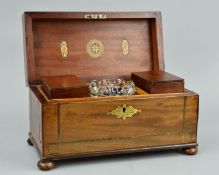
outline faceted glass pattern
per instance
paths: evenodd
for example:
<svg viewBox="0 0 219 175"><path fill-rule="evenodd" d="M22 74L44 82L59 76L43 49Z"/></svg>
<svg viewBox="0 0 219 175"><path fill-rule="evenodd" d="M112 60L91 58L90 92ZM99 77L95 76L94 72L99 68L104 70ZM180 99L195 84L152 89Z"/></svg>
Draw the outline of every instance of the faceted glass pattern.
<svg viewBox="0 0 219 175"><path fill-rule="evenodd" d="M133 81L126 81L122 79L116 79L112 80L108 79L104 79L100 81L92 80L89 85L90 95L93 96L109 96L126 95L133 95L135 92L135 85Z"/></svg>

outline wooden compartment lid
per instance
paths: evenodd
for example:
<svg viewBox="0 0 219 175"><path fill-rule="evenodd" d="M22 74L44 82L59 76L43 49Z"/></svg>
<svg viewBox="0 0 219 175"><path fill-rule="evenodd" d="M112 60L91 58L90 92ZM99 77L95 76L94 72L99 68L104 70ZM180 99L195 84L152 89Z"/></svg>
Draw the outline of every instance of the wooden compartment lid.
<svg viewBox="0 0 219 175"><path fill-rule="evenodd" d="M42 88L49 98L72 98L83 97L87 97L89 96L89 92L88 85L77 77L73 75L67 75L63 76L47 76L41 77L42 83Z"/></svg>
<svg viewBox="0 0 219 175"><path fill-rule="evenodd" d="M89 81L93 79L112 78L119 78L130 79L131 72L138 72L154 70L157 71L164 70L163 45L162 36L161 16L160 12L124 12L120 13L116 12L25 12L24 17L26 64L26 81L28 85L32 85L40 83L41 77L46 76L75 75L84 80Z"/></svg>
<svg viewBox="0 0 219 175"><path fill-rule="evenodd" d="M145 72L139 72L133 73L131 74L131 78L134 82L136 86L137 86L148 93L152 94L171 93L177 93L184 92L184 79L181 78L167 72L161 71L157 72L153 71L147 71Z"/></svg>

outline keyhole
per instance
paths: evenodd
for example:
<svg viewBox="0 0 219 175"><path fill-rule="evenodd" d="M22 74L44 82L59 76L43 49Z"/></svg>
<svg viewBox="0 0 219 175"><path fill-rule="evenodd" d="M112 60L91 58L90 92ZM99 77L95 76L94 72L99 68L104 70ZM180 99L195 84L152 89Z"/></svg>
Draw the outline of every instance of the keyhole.
<svg viewBox="0 0 219 175"><path fill-rule="evenodd" d="M123 107L123 113L125 113L126 109L126 107Z"/></svg>

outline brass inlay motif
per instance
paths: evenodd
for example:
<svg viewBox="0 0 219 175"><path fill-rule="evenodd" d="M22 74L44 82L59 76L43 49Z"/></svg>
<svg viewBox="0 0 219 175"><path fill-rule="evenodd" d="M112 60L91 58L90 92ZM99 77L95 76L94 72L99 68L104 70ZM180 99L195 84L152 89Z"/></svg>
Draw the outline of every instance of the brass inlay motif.
<svg viewBox="0 0 219 175"><path fill-rule="evenodd" d="M87 19L106 19L107 18L106 14L85 14L84 18Z"/></svg>
<svg viewBox="0 0 219 175"><path fill-rule="evenodd" d="M66 41L62 41L60 45L60 49L62 57L65 58L68 56L68 45Z"/></svg>
<svg viewBox="0 0 219 175"><path fill-rule="evenodd" d="M123 55L128 55L129 51L129 44L127 40L123 40L122 43L122 49Z"/></svg>
<svg viewBox="0 0 219 175"><path fill-rule="evenodd" d="M118 118L122 118L124 120L128 118L130 118L134 116L134 114L138 113L139 112L140 114L141 110L136 109L132 106L128 106L125 104L122 105L124 106L117 106L115 109L108 113L107 114L113 115L117 117Z"/></svg>
<svg viewBox="0 0 219 175"><path fill-rule="evenodd" d="M102 42L98 40L94 39L92 40L91 40L87 43L86 50L89 55L93 58L97 58L101 56L103 54L104 50L104 46Z"/></svg>

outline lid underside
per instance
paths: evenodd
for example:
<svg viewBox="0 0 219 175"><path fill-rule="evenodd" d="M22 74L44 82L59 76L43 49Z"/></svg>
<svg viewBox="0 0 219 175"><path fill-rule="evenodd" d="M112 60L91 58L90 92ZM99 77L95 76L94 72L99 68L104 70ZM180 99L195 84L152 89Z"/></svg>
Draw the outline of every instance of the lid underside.
<svg viewBox="0 0 219 175"><path fill-rule="evenodd" d="M26 54L27 60L27 74L28 84L34 84L38 83L42 76L75 75L80 78L89 81L93 79L112 78L121 78L130 79L131 73L157 69L164 69L163 62L161 27L154 26L161 23L157 19L157 13L154 14L154 18L134 18L135 14L133 14L133 18L115 18L115 12L113 20L109 18L98 20L88 20L77 18L56 18L50 13L47 18L44 12L43 19L39 12L39 17L33 17L35 13L26 13L25 24L26 32L27 50ZM74 17L74 12L70 14Z"/></svg>

